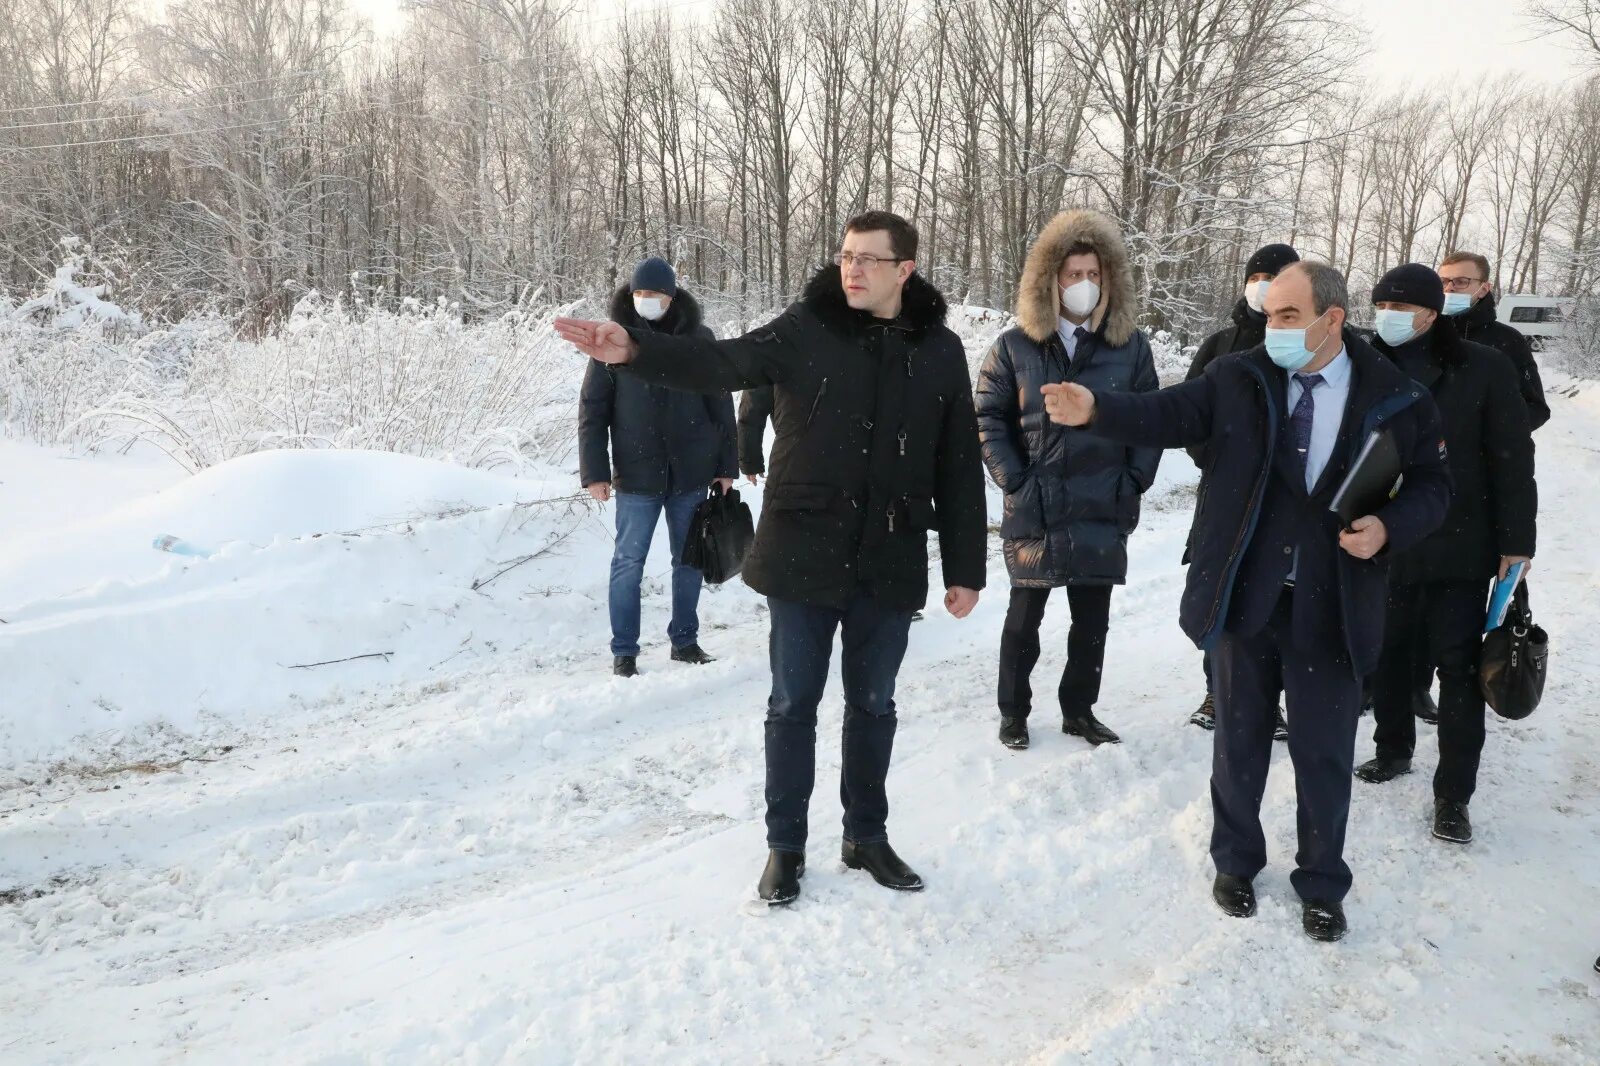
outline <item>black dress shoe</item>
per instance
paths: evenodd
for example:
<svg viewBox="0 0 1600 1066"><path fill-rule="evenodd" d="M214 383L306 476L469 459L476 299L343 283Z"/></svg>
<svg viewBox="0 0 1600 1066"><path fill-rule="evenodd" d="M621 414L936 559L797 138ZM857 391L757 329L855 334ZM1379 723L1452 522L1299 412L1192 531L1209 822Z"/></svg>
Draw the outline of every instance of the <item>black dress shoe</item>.
<svg viewBox="0 0 1600 1066"><path fill-rule="evenodd" d="M1433 726L1438 724L1438 708L1432 696L1430 691L1424 689L1416 692L1413 697L1413 712L1416 718Z"/></svg>
<svg viewBox="0 0 1600 1066"><path fill-rule="evenodd" d="M1252 917L1256 911L1256 899L1252 882L1241 877L1218 873L1214 881L1213 890L1213 898L1224 913L1237 918Z"/></svg>
<svg viewBox="0 0 1600 1066"><path fill-rule="evenodd" d="M674 646L670 656L673 661L698 665L708 664L716 660L710 656L696 643L679 648Z"/></svg>
<svg viewBox="0 0 1600 1066"><path fill-rule="evenodd" d="M1473 833L1466 803L1436 799L1434 820L1432 832L1436 838L1454 843L1468 844L1472 839Z"/></svg>
<svg viewBox="0 0 1600 1066"><path fill-rule="evenodd" d="M1276 716L1274 730L1274 740L1280 742L1287 742L1289 735L1284 709L1280 706L1276 711Z"/></svg>
<svg viewBox="0 0 1600 1066"><path fill-rule="evenodd" d="M638 673L635 656L614 656L613 675L620 677L635 677Z"/></svg>
<svg viewBox="0 0 1600 1066"><path fill-rule="evenodd" d="M862 869L869 873L880 885L900 891L920 891L924 886L921 877L902 861L887 842L862 844L845 839L842 848L841 859L845 866L852 869Z"/></svg>
<svg viewBox="0 0 1600 1066"><path fill-rule="evenodd" d="M1092 711L1082 715L1064 718L1062 730L1065 734L1079 736L1096 746L1106 743L1121 743L1121 737L1094 717Z"/></svg>
<svg viewBox="0 0 1600 1066"><path fill-rule="evenodd" d="M786 851L771 850L758 885L758 896L770 905L781 905L790 903L798 897L800 888L799 881L804 873L805 863L804 854Z"/></svg>
<svg viewBox="0 0 1600 1066"><path fill-rule="evenodd" d="M1308 936L1316 941L1334 942L1343 938L1349 929L1341 904L1337 902L1307 899L1303 901L1302 908L1303 929Z"/></svg>
<svg viewBox="0 0 1600 1066"><path fill-rule="evenodd" d="M1386 759L1381 757L1372 759L1356 768L1355 776L1370 783L1384 783L1411 772L1411 759Z"/></svg>
<svg viewBox="0 0 1600 1066"><path fill-rule="evenodd" d="M1005 747L1015 750L1028 749L1030 739L1026 719L1021 717L1002 716L999 732L999 739Z"/></svg>
<svg viewBox="0 0 1600 1066"><path fill-rule="evenodd" d="M1215 702L1213 694L1208 692L1201 704L1191 715L1189 719L1189 724L1194 725L1206 730L1211 731L1215 729Z"/></svg>

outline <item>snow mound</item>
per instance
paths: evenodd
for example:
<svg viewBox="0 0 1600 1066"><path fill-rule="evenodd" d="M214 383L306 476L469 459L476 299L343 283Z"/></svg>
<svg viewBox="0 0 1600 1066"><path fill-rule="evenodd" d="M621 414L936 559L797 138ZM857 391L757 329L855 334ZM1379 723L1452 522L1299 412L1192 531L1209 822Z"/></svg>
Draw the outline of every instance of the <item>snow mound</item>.
<svg viewBox="0 0 1600 1066"><path fill-rule="evenodd" d="M95 588L107 581L135 582L160 576L174 565L173 557L151 548L155 537L169 534L209 551L265 546L297 537L397 525L419 517L532 501L552 495L552 487L543 481L500 476L427 459L380 452L295 450L254 453L208 469L165 490L125 504L102 517L34 534L10 546L0 562L0 616L15 620L2 609Z"/></svg>
<svg viewBox="0 0 1600 1066"><path fill-rule="evenodd" d="M8 552L0 574L0 668L7 678L7 699L0 709L0 765L13 768L61 757L96 757L165 736L237 731L269 717L429 679L441 665L532 640L555 649L592 627L606 568L598 559L581 568L592 589L573 591L562 543L581 525L594 525L589 510L537 480L509 478L417 458L382 453L300 452L259 453L226 463L88 521L32 535ZM206 558L188 558L153 549L152 538L165 532L213 552ZM604 533L591 528L573 542L601 549ZM542 600L537 611L521 601L536 594Z"/></svg>

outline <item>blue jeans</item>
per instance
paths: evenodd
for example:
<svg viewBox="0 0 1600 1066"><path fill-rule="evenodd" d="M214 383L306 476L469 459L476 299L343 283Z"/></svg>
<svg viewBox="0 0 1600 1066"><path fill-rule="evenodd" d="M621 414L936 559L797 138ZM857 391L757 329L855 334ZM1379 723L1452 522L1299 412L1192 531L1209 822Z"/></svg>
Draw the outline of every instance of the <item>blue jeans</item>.
<svg viewBox="0 0 1600 1066"><path fill-rule="evenodd" d="M672 560L672 614L667 633L675 649L697 643L698 629L697 605L703 578L698 570L679 563L690 522L699 503L707 497L705 488L663 496L618 492L614 498L616 509L616 539L610 574L609 613L612 631L611 651L614 656L638 656L641 621L641 583L644 567L659 516L665 509Z"/></svg>
<svg viewBox="0 0 1600 1066"><path fill-rule="evenodd" d="M845 701L840 792L845 839L860 843L886 842L886 779L896 728L894 694L897 675L906 650L912 611L888 608L868 596L857 596L845 610L769 598L772 688L765 725L767 828L769 849L804 853L807 838L809 801L814 784L817 711L828 677L835 631L842 628L842 677Z"/></svg>

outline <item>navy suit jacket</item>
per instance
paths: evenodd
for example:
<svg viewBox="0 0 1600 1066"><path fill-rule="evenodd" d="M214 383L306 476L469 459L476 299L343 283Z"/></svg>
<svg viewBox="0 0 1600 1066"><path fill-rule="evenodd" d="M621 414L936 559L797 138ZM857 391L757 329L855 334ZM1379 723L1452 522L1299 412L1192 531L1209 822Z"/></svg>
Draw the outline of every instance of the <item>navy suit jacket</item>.
<svg viewBox="0 0 1600 1066"><path fill-rule="evenodd" d="M1295 641L1340 641L1358 675L1372 672L1381 648L1390 558L1422 541L1443 522L1452 492L1439 413L1430 394L1348 328L1343 339L1354 371L1339 440L1320 481L1309 494L1279 441L1286 413L1287 376L1259 347L1215 360L1200 377L1151 393L1097 393L1095 415L1087 431L1129 444L1206 449L1206 458L1180 619L1184 631L1201 647L1211 648L1224 628L1244 636L1259 631L1276 605L1296 550L1299 554L1293 633ZM1385 548L1371 560L1359 560L1338 547L1339 521L1327 506L1365 438L1377 428L1393 433L1403 459L1403 483L1397 495L1375 513L1389 534Z"/></svg>

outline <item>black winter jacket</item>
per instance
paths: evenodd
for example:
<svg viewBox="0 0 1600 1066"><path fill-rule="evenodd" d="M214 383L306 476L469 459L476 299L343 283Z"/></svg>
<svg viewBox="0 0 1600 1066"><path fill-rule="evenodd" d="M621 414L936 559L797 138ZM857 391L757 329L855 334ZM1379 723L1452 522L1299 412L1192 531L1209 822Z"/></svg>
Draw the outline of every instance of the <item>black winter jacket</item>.
<svg viewBox="0 0 1600 1066"><path fill-rule="evenodd" d="M767 423L772 414L774 402L772 385L744 390L741 394L738 410L738 456L740 472L747 475L760 475L765 473L764 442Z"/></svg>
<svg viewBox="0 0 1600 1066"><path fill-rule="evenodd" d="M1459 340L1451 320L1442 318L1426 333L1394 350L1379 339L1374 347L1430 391L1439 407L1455 491L1443 525L1414 548L1397 556L1391 567L1392 580L1401 583L1486 580L1496 573L1500 555L1534 555L1537 505L1533 448L1527 408L1518 389L1518 375L1510 360L1494 349Z"/></svg>
<svg viewBox="0 0 1600 1066"><path fill-rule="evenodd" d="M848 307L836 267L827 267L813 277L800 300L772 321L737 339L715 342L630 329L640 351L618 376L707 392L773 386L774 441L761 519L742 575L749 587L769 597L841 608L862 592L904 611L923 607L928 591L927 531L938 531L944 584L981 590L985 582L987 534L982 472L967 363L960 340L944 324L947 308L943 296L917 273L904 288L902 313L888 322Z"/></svg>
<svg viewBox="0 0 1600 1066"><path fill-rule="evenodd" d="M1096 393L1096 411L1089 432L1126 443L1167 448L1208 444L1208 464L1202 476L1205 483L1193 529L1193 556L1180 611L1180 626L1199 647L1211 649L1225 624L1239 571L1250 551L1286 416L1287 377L1259 347L1244 353L1220 358L1199 378L1144 395L1127 392ZM1450 477L1441 446L1439 413L1429 393L1348 329L1343 340L1354 367L1346 417L1358 420L1342 435L1351 451L1341 460L1347 465L1373 429L1390 428L1405 459L1404 478L1399 494L1375 514L1388 530L1388 544L1373 560L1360 560L1337 548L1338 605L1333 605L1352 665L1361 676L1375 668L1382 639L1391 558L1421 543L1442 521L1450 499ZM1322 525L1325 536L1337 542L1339 519L1324 511Z"/></svg>
<svg viewBox="0 0 1600 1066"><path fill-rule="evenodd" d="M1200 376L1213 361L1220 356L1248 350L1262 344L1265 336L1266 316L1252 309L1242 296L1236 302L1231 312L1232 324L1209 335L1200 345L1186 375L1186 381ZM1205 464L1204 448L1196 447L1186 450L1197 466L1203 468Z"/></svg>
<svg viewBox="0 0 1600 1066"><path fill-rule="evenodd" d="M1061 337L1053 333L1042 345L1016 326L997 339L983 362L976 387L976 410L984 459L993 480L1006 494L1001 534L1012 587L1043 588L1124 583L1127 570L1127 537L1138 524L1141 496L1154 481L1161 455L1160 449L1128 447L1102 437L1074 432L1052 422L1044 411L1042 385L1072 381L1097 392L1149 392L1160 386L1146 335L1136 330L1121 347L1108 346L1100 332L1081 342L1070 364Z"/></svg>
<svg viewBox="0 0 1600 1066"><path fill-rule="evenodd" d="M1528 410L1530 429L1537 430L1549 420L1551 414L1544 392L1537 365L1527 338L1513 327L1497 320L1495 300L1492 293L1478 300L1471 308L1450 320L1457 323L1461 337L1470 342L1493 348L1508 357L1517 373L1519 390Z"/></svg>
<svg viewBox="0 0 1600 1066"><path fill-rule="evenodd" d="M692 395L617 374L603 364L591 361L585 371L579 406L580 479L582 485L609 481L615 491L651 495L704 491L715 477L736 478L735 423L731 397L726 391L706 396ZM687 291L679 290L665 316L654 325L639 318L633 306L631 290L623 287L614 294L609 311L611 319L621 325L650 332L715 340L711 331L703 325L699 305Z"/></svg>

